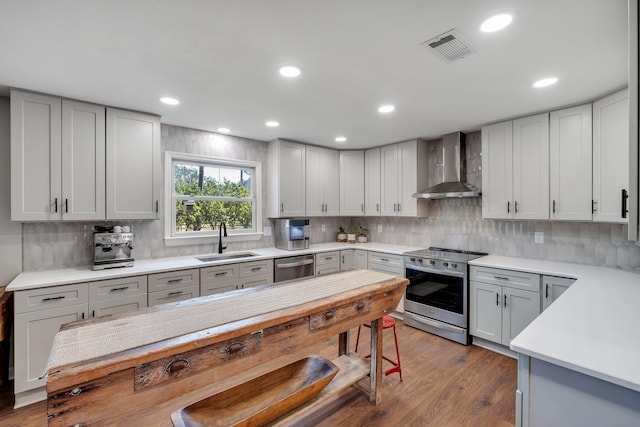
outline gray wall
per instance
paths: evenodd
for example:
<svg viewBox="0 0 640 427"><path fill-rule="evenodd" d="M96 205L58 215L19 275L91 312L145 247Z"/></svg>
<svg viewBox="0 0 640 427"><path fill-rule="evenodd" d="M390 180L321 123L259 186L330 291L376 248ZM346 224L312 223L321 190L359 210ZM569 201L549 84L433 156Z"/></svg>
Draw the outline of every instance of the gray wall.
<svg viewBox="0 0 640 427"><path fill-rule="evenodd" d="M429 218L311 218L311 243L334 241L338 226L363 225L371 230L370 241L403 244L420 247L439 246L488 252L492 254L590 264L640 270L640 248L625 240L626 227L621 225L582 223L565 223L545 221L502 221L482 220L480 199L452 199L430 201ZM88 265L92 262L91 224L75 223L25 223L23 229L24 271L52 269ZM162 149L173 151L243 159L262 162L265 179L267 174L267 150L264 142L162 124ZM163 244L163 219L156 221L139 221L129 222L136 235L135 258L142 259L209 253L214 252L214 244L168 247ZM467 134L467 173L469 182L479 185L481 176L480 147L480 132ZM271 237L249 242L230 243L228 250L239 250L273 246L273 241ZM544 231L544 244L533 244L534 231ZM263 225L272 225L270 220L264 215ZM435 141L433 146L435 151L439 142ZM378 225L382 225L382 232L377 231ZM266 193L262 195L266 206ZM322 232L323 223L326 231Z"/></svg>
<svg viewBox="0 0 640 427"><path fill-rule="evenodd" d="M20 223L11 223L10 218L10 127L9 98L5 97L0 97L0 202L0 246L0 286L4 286L13 279L16 275L22 271L22 227Z"/></svg>

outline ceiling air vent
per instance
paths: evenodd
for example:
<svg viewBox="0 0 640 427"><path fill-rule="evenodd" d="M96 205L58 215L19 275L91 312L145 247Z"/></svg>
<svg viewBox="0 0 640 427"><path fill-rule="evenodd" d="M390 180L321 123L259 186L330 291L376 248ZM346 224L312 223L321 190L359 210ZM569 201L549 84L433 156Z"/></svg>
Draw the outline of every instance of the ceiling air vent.
<svg viewBox="0 0 640 427"><path fill-rule="evenodd" d="M476 52L477 50L465 37L461 35L459 31L453 29L425 42L421 45L426 48L445 61L450 62L467 56L472 53Z"/></svg>

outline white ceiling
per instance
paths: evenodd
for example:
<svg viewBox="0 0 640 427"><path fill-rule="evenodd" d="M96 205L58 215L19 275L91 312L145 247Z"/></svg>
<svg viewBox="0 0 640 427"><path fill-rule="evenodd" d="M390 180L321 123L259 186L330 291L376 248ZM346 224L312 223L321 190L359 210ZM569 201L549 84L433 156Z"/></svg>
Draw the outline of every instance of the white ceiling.
<svg viewBox="0 0 640 427"><path fill-rule="evenodd" d="M434 138L449 132L478 130L483 124L591 100L627 85L627 0L212 0L0 0L0 86L20 88L104 104L160 114L164 123L213 131L222 126L231 128L234 135L263 140L282 138L339 148L363 148L419 137ZM454 27L475 45L479 51L454 63L444 63L420 44ZM502 32L487 34L478 31L483 19L505 10L514 13L514 22ZM278 74L279 67L286 64L298 65L303 74L295 80L285 79ZM537 90L530 87L534 80L552 75L559 77L557 85ZM173 108L159 103L160 96L173 96L182 102ZM378 105L394 103L397 111L385 116L377 112ZM281 127L273 129L263 125L267 119L279 120ZM340 134L349 139L340 145L332 140Z"/></svg>

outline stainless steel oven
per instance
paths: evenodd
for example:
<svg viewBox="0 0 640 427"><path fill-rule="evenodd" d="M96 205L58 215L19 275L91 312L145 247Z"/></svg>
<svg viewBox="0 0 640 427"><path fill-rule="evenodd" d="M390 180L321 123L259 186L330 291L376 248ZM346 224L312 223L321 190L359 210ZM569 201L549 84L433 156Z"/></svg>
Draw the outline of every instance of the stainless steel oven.
<svg viewBox="0 0 640 427"><path fill-rule="evenodd" d="M487 254L483 253L431 247L428 249L404 253L406 279L410 282L406 290L404 310L404 324L450 339L466 346L469 342L468 325L469 321L468 310L469 291L468 280L468 261Z"/></svg>

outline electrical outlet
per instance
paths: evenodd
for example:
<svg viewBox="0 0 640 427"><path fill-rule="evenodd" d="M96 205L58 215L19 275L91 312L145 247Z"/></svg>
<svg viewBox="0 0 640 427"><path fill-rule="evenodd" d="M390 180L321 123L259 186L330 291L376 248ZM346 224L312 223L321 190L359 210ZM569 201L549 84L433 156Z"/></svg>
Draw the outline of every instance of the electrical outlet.
<svg viewBox="0 0 640 427"><path fill-rule="evenodd" d="M380 234L383 230L383 226L382 224L378 224L377 226L377 230Z"/></svg>
<svg viewBox="0 0 640 427"><path fill-rule="evenodd" d="M272 231L271 227L266 226L264 227L263 228L263 234L266 238L267 237L272 235Z"/></svg>
<svg viewBox="0 0 640 427"><path fill-rule="evenodd" d="M544 232L534 232L534 243L539 244L543 244L544 242Z"/></svg>
<svg viewBox="0 0 640 427"><path fill-rule="evenodd" d="M322 224L321 226L321 230L323 233L326 232L326 228L325 224Z"/></svg>

